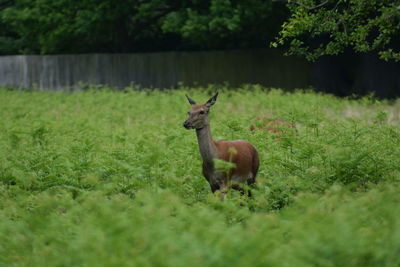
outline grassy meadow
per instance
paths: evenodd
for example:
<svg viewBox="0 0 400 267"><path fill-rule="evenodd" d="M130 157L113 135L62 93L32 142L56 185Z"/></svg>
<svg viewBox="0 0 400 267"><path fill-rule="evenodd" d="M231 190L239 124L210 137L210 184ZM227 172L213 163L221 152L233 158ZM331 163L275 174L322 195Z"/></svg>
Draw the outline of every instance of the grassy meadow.
<svg viewBox="0 0 400 267"><path fill-rule="evenodd" d="M340 99L333 96L301 91L290 93L250 86L230 91L211 86L206 88L182 88L178 90L118 92L102 88L70 93L0 89L0 266L400 266L400 100L382 101L369 97L358 99ZM195 133L181 127L190 107L184 95L188 94L199 103L205 101L218 89L221 93L209 116L214 139L246 139L258 149L261 161L257 184L251 198L230 190L222 202L219 195L213 195L201 172L201 161ZM296 127L270 132L261 127L251 131L249 126L258 115L293 123Z"/></svg>

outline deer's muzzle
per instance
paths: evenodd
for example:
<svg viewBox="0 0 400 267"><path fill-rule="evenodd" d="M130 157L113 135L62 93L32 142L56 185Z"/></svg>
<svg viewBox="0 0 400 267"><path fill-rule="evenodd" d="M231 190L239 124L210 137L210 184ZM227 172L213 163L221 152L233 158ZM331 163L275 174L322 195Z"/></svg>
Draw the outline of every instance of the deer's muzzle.
<svg viewBox="0 0 400 267"><path fill-rule="evenodd" d="M185 121L183 124L183 128L184 127L187 129L191 129L192 128L189 122L187 121L189 120Z"/></svg>

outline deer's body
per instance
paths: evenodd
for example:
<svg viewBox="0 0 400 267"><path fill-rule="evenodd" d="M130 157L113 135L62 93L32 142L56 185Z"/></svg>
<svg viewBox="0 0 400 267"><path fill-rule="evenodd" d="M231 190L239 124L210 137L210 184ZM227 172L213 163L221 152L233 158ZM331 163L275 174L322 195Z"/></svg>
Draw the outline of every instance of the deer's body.
<svg viewBox="0 0 400 267"><path fill-rule="evenodd" d="M261 115L263 116L259 116L252 120L250 127L251 132L252 131L259 130L265 130L268 132L276 134L284 134L289 135L294 134L292 133L296 131L296 127L295 123L286 121L281 119L275 119L271 116Z"/></svg>
<svg viewBox="0 0 400 267"><path fill-rule="evenodd" d="M195 128L197 136L200 154L203 160L203 174L209 183L212 191L228 189L231 186L236 189L242 190L239 184L247 183L252 185L255 181L259 166L259 160L257 151L252 144L244 140L222 141L216 141L212 139L210 127L207 116L210 106L215 103L217 94L205 104L197 105L192 99L188 98L193 110L189 111L190 117L183 125L188 129ZM214 159L219 159L228 162L234 163L235 167L227 171L216 168Z"/></svg>

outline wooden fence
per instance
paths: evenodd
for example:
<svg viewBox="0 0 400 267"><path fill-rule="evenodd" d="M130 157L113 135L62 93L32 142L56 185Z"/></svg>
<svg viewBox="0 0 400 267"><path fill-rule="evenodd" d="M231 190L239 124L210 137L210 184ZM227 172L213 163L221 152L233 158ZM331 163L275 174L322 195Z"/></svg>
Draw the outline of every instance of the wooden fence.
<svg viewBox="0 0 400 267"><path fill-rule="evenodd" d="M347 55L336 57L324 57L315 63L311 63L296 57L286 57L278 50L256 50L213 51L201 52L173 52L130 54L97 54L34 56L30 55L0 56L0 85L5 85L28 88L35 87L42 89L59 90L66 88L76 88L80 82L88 84L100 84L118 88L122 88L135 84L145 88L174 88L180 83L187 85L200 84L198 85L216 84L227 82L233 86L252 83L266 86L288 89L313 87L320 91L328 92L340 95L348 95L352 93L363 94L373 91L379 96L391 96L400 95L400 64L391 62L387 63L378 59L375 55L368 54L360 56L354 55Z"/></svg>

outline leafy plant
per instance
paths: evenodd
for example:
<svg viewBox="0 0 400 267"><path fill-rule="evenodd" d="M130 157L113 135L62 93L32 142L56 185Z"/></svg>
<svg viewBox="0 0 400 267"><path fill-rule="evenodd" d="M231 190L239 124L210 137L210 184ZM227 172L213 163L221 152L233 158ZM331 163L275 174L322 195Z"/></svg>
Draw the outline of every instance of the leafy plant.
<svg viewBox="0 0 400 267"><path fill-rule="evenodd" d="M89 90L69 93L0 89L0 234L0 265L63 266L97 265L114 266L124 265L157 266L281 266L332 265L369 266L399 266L400 232L399 202L400 160L399 102L374 101L371 97L358 100L340 99L332 96L300 91L288 94L276 89L267 90L257 86L228 91L220 87L220 97L212 116L213 135L219 139L246 139L256 146L260 156L260 170L251 198L231 190L222 200L213 194L201 173L201 161L195 136L180 126L186 116L187 103L184 95L188 89L196 99L207 99L215 87L181 89L170 91L138 91L131 89L121 92L87 86ZM274 133L260 129L250 130L251 121L256 115L270 114L296 124L296 134L289 134L277 139ZM234 166L222 161L225 171Z"/></svg>

